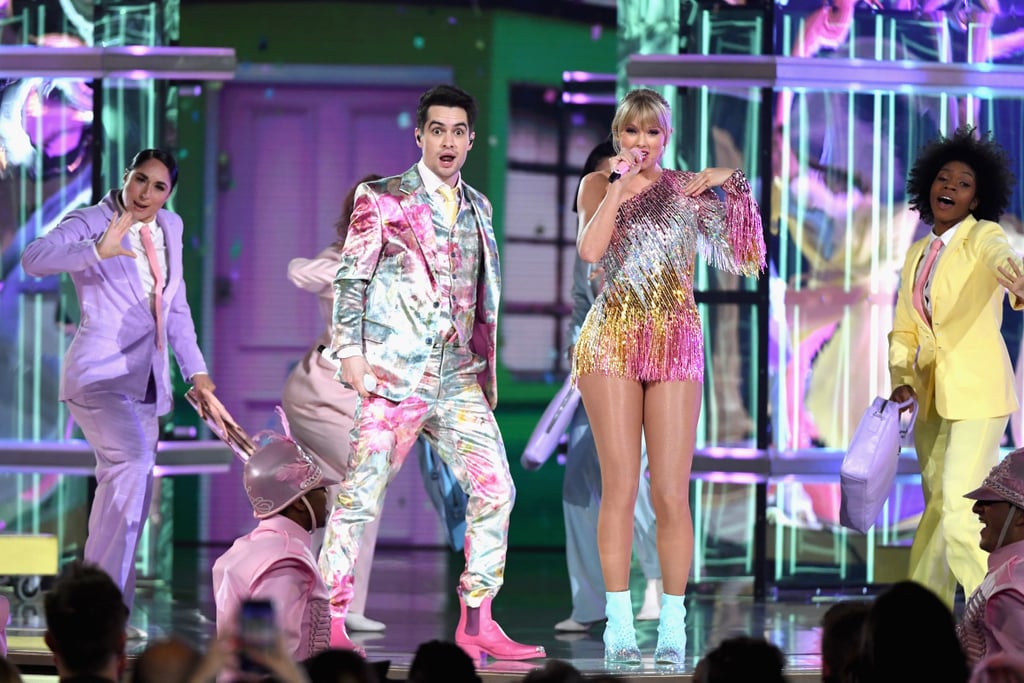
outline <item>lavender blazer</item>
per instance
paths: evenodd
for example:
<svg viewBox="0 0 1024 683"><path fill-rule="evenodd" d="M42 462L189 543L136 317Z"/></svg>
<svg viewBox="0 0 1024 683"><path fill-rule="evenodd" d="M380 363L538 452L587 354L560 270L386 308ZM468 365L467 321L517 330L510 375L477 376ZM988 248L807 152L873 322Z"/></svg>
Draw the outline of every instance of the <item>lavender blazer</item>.
<svg viewBox="0 0 1024 683"><path fill-rule="evenodd" d="M431 206L416 165L401 175L361 184L356 191L354 208L334 286L335 295L332 348L359 345L379 381L375 393L396 402L408 397L422 378L438 327L438 289L435 269L437 249ZM469 347L487 363L477 378L491 407L497 403L496 371L496 342L500 281L498 252L491 222L491 205L485 196L463 182L465 196L475 216L481 249L474 328Z"/></svg>
<svg viewBox="0 0 1024 683"><path fill-rule="evenodd" d="M176 213L161 209L156 216L157 224L164 230L168 270L163 299L164 331L164 351L157 350L155 321L134 260L123 256L100 260L94 247L118 209L116 191L110 191L99 204L70 212L51 232L29 243L22 256L23 269L31 276L42 277L67 272L73 281L81 308L81 322L65 355L59 396L62 401L91 393L115 392L137 400L144 400L151 371L155 379L158 414L164 414L172 408L167 346L173 350L185 378L207 369L199 348L182 275L182 220ZM126 249L131 249L127 235L121 245Z"/></svg>

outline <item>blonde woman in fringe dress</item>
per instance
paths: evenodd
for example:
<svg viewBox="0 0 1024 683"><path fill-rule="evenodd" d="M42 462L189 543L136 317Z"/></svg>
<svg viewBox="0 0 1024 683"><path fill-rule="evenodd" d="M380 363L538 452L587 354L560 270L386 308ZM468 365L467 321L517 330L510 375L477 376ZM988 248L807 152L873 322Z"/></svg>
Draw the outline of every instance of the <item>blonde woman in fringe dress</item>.
<svg viewBox="0 0 1024 683"><path fill-rule="evenodd" d="M640 663L628 586L634 507L640 475L641 433L646 437L652 498L657 522L657 547L665 586L654 660L659 664L682 665L686 642L684 595L693 554L693 532L688 489L701 397L704 355L701 323L693 295L694 262L698 252L717 268L748 276L757 274L764 268L765 250L759 210L742 171L715 167L695 173L662 169L661 158L672 129L669 103L654 90L640 89L629 92L619 105L612 124L612 137L619 154L612 162L620 177L613 179L603 171L587 175L580 186L578 250L583 261L600 262L605 270L605 287L586 318L574 351L573 372L593 427L602 474L602 496L598 526L598 545L607 596L604 658L611 664ZM724 205L711 188L718 186L726 193Z"/></svg>

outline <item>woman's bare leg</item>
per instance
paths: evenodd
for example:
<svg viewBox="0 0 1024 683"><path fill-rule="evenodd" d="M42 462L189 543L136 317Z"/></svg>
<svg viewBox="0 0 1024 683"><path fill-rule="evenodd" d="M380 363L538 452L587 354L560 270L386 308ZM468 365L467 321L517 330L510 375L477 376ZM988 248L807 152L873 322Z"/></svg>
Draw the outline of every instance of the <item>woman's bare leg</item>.
<svg viewBox="0 0 1024 683"><path fill-rule="evenodd" d="M599 509L598 526L598 546L606 592L627 591L629 586L629 571L632 551L634 510L639 484L641 453L641 428L644 399L643 389L639 382L595 374L582 376L577 380L596 443L602 478L602 496Z"/></svg>
<svg viewBox="0 0 1024 683"><path fill-rule="evenodd" d="M657 551L661 562L664 594L682 596L685 592L693 556L694 533L689 500L689 487L697 425L701 407L702 387L698 382L654 382L645 389L643 404L643 424L649 463L651 496L657 522Z"/></svg>

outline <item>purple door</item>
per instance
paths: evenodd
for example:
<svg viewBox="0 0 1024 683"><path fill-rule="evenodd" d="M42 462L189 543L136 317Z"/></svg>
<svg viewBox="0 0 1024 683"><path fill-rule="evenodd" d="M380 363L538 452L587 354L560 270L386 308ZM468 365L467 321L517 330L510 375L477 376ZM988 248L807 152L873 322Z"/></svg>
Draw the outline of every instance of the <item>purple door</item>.
<svg viewBox="0 0 1024 683"><path fill-rule="evenodd" d="M219 124L220 142L216 233L214 346L210 358L219 396L243 427L252 433L268 427L281 431L274 413L288 372L318 335L322 326L316 297L293 286L285 276L289 260L297 256L312 257L335 238L334 228L345 194L356 181L370 172L388 176L404 171L420 157L414 139L416 102L424 87L388 87L304 86L228 83L221 94ZM237 463L231 474L212 476L206 497L207 540L229 541L252 528L254 522L241 483L241 465ZM411 513L426 504L414 462L396 478L389 499L402 499ZM408 490L418 500L410 501L396 489ZM399 518L388 525L401 535ZM381 530L381 540L388 538L388 532Z"/></svg>

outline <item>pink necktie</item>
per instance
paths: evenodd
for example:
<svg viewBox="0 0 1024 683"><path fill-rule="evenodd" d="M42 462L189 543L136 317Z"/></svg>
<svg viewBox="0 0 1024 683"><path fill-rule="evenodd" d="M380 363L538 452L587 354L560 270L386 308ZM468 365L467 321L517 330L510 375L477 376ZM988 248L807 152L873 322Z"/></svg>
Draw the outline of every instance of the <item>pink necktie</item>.
<svg viewBox="0 0 1024 683"><path fill-rule="evenodd" d="M924 291L935 261L943 245L942 240L936 238L931 243L928 252L914 285L912 301L914 307L926 322L931 326L931 318L924 306Z"/></svg>
<svg viewBox="0 0 1024 683"><path fill-rule="evenodd" d="M141 241L154 278L154 316L156 323L156 341L158 349L163 350L162 292L164 285L164 277L158 261L155 247L148 224L143 224L140 230Z"/></svg>

